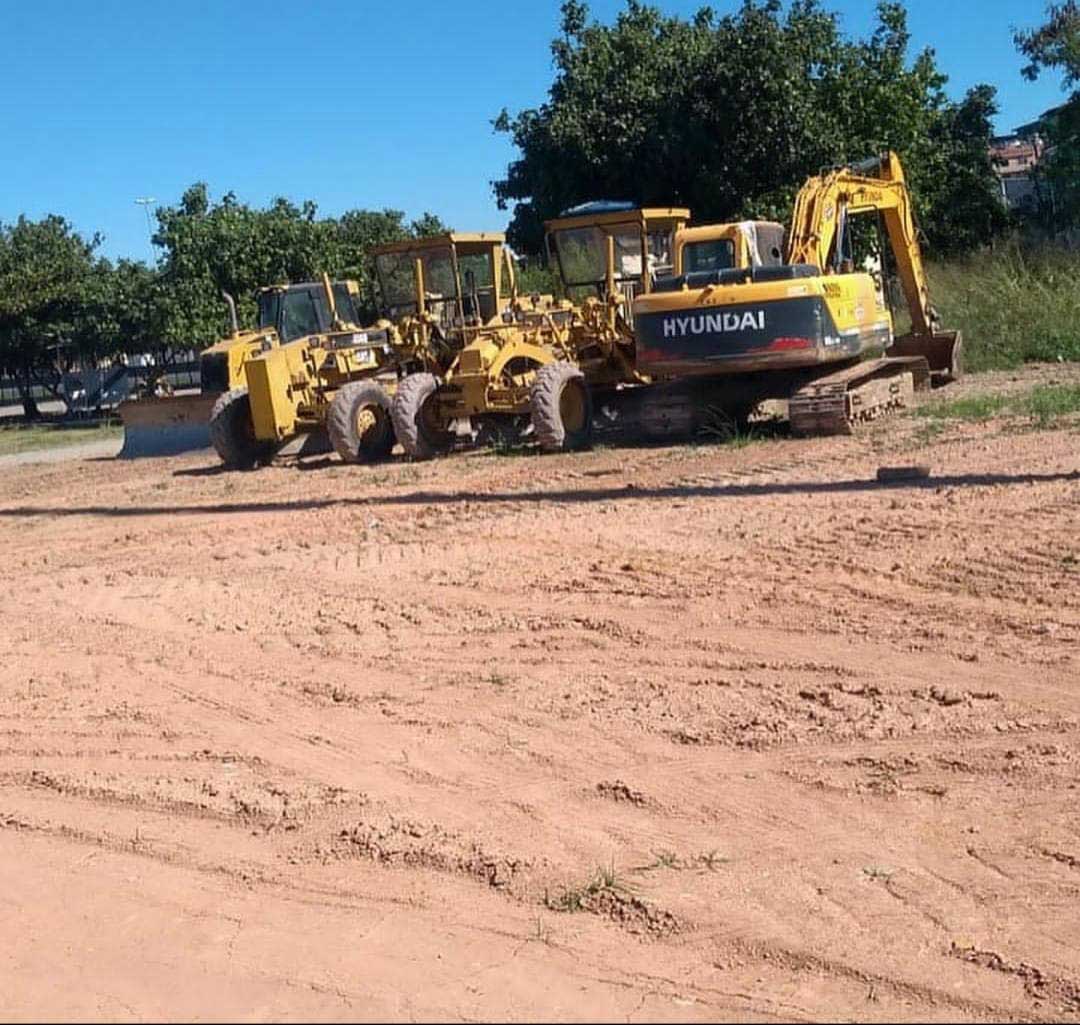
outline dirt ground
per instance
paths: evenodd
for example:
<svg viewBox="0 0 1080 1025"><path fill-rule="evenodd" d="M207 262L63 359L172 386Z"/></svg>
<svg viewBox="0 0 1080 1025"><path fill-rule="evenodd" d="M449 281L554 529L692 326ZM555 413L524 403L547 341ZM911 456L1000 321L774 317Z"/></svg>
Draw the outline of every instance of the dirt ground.
<svg viewBox="0 0 1080 1025"><path fill-rule="evenodd" d="M239 474L220 471L207 454L134 462L93 459L0 467L0 903L0 1017L109 1019L1070 1020L1080 1017L1080 422L1040 432L1008 419L936 429L904 416L852 438L623 449L553 457L467 454L428 464L346 467L327 459ZM969 382L954 394L1080 377L1077 368L1049 368ZM932 466L930 479L879 485L877 467L918 462Z"/></svg>

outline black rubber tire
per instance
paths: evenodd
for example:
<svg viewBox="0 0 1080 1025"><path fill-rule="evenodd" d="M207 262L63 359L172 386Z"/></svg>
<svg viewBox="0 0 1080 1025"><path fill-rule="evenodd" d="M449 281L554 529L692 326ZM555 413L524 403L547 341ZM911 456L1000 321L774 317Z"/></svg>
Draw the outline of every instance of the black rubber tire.
<svg viewBox="0 0 1080 1025"><path fill-rule="evenodd" d="M209 432L212 445L225 466L234 469L251 469L272 459L277 447L274 443L259 440L255 437L247 388L240 388L223 393L212 407L209 424Z"/></svg>
<svg viewBox="0 0 1080 1025"><path fill-rule="evenodd" d="M429 459L449 451L453 444L453 433L445 427L432 422L430 403L435 399L438 387L438 379L431 373L418 373L409 376L400 382L392 403L391 412L394 431L406 454L415 459Z"/></svg>
<svg viewBox="0 0 1080 1025"><path fill-rule="evenodd" d="M376 381L356 381L345 384L335 395L327 413L326 427L333 449L345 463L368 463L380 461L389 457L395 443L395 434L390 414L391 400L384 388ZM359 414L366 408L374 413L375 423L362 434L357 421Z"/></svg>
<svg viewBox="0 0 1080 1025"><path fill-rule="evenodd" d="M592 396L582 371L571 363L555 362L538 368L530 393L531 418L536 438L542 450L550 452L578 450L588 447L592 439ZM563 400L569 389L577 389L580 408L579 422L568 426L564 419Z"/></svg>

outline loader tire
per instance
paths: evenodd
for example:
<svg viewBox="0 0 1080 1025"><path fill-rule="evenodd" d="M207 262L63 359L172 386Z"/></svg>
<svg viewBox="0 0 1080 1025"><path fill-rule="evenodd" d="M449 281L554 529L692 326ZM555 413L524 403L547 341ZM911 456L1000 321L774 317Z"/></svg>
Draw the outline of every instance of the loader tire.
<svg viewBox="0 0 1080 1025"><path fill-rule="evenodd" d="M338 456L346 463L369 463L383 460L389 457L395 442L395 435L390 413L391 401L385 389L376 381L356 381L345 384L334 396L327 415L326 426L330 441Z"/></svg>
<svg viewBox="0 0 1080 1025"><path fill-rule="evenodd" d="M418 373L406 377L399 385L394 397L391 409L394 431L405 452L414 459L429 459L449 451L453 443L453 435L446 424L439 419L437 407L438 380L431 373Z"/></svg>
<svg viewBox="0 0 1080 1025"><path fill-rule="evenodd" d="M256 439L254 431L247 388L240 388L223 393L216 401L211 411L209 425L210 441L225 467L236 469L251 469L270 460L273 456L276 448L274 444Z"/></svg>
<svg viewBox="0 0 1080 1025"><path fill-rule="evenodd" d="M575 450L588 447L592 438L592 396L581 369L569 363L557 362L539 367L530 392L531 418L535 434L542 450L550 452Z"/></svg>

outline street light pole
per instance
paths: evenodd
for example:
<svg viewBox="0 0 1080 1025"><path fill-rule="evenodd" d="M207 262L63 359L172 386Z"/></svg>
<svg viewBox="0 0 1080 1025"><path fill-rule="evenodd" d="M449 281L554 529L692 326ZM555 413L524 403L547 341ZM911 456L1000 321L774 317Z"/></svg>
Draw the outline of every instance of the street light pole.
<svg viewBox="0 0 1080 1025"><path fill-rule="evenodd" d="M139 197L134 200L135 203L143 207L146 217L148 228L148 233L152 242L153 234L153 229L151 220L149 206L157 201L155 197Z"/></svg>

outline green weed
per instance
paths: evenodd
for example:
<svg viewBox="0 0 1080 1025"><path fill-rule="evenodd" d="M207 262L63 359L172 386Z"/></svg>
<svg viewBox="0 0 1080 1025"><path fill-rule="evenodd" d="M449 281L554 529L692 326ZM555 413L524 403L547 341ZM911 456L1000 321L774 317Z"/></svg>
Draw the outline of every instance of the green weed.
<svg viewBox="0 0 1080 1025"><path fill-rule="evenodd" d="M20 453L107 440L121 437L122 431L121 426L105 424L105 425L75 428L57 425L22 425L0 428L0 455Z"/></svg>
<svg viewBox="0 0 1080 1025"><path fill-rule="evenodd" d="M1060 418L1080 412L1080 385L1043 385L1017 395L982 395L947 401L932 402L916 408L913 414L934 421L955 420L980 421L1003 415L1027 417L1038 429L1053 426Z"/></svg>
<svg viewBox="0 0 1080 1025"><path fill-rule="evenodd" d="M623 879L616 871L613 863L607 867L598 867L594 876L581 886L566 888L554 897L548 893L545 897L545 904L552 910L567 912L576 912L586 909L591 899L606 892L623 896L633 892L633 886Z"/></svg>
<svg viewBox="0 0 1080 1025"><path fill-rule="evenodd" d="M1069 361L1080 360L1080 254L1052 246L1032 250L1012 242L960 261L932 264L928 269L930 293L945 329L963 331L965 364L969 370L1008 368L1032 361Z"/></svg>

